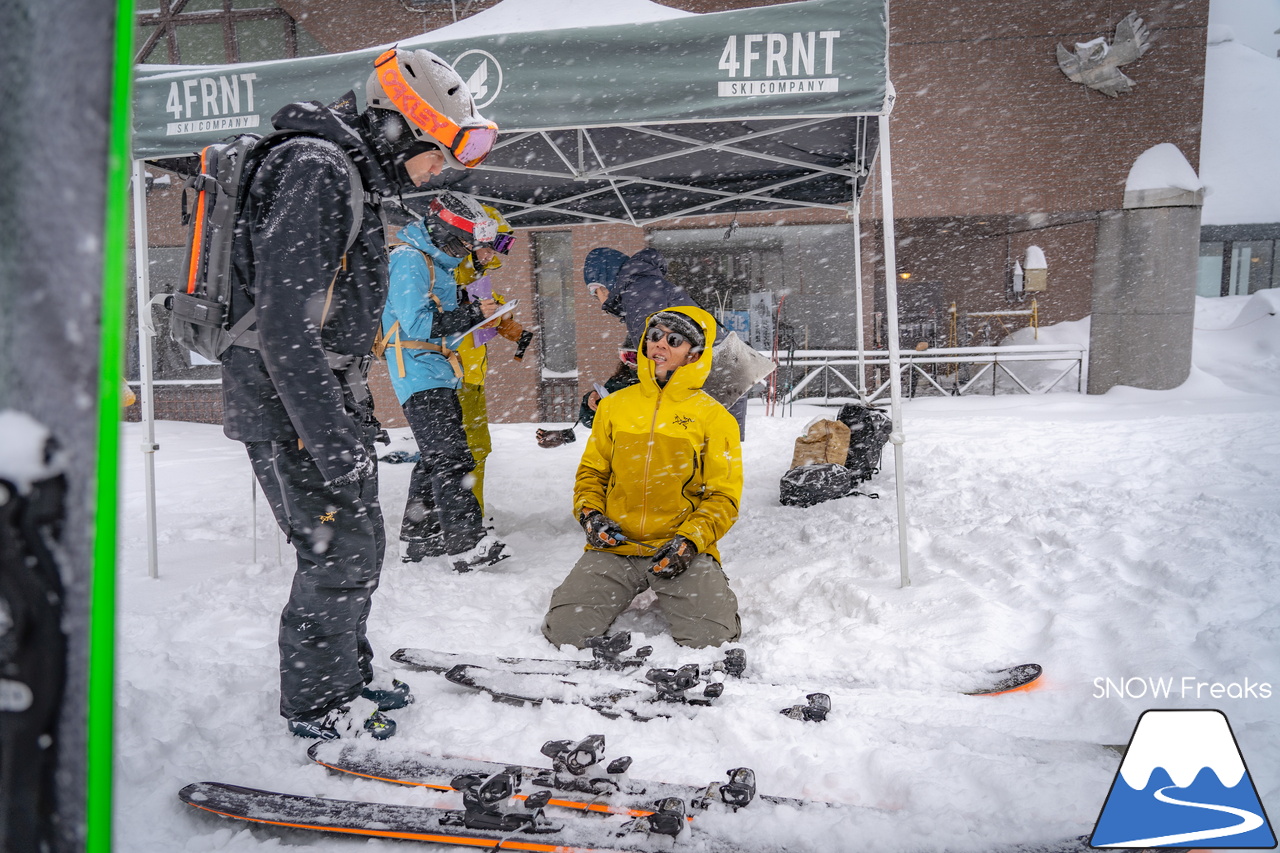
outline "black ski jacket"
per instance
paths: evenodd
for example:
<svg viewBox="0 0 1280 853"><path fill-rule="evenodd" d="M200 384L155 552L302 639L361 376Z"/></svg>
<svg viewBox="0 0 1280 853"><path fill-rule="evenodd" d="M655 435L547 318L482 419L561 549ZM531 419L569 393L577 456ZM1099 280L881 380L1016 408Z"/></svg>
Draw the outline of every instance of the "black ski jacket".
<svg viewBox="0 0 1280 853"><path fill-rule="evenodd" d="M355 110L351 93L328 107L317 102L289 104L272 117L275 128L304 130L308 135L285 140L269 151L252 177L233 251L236 286L232 304L233 320L257 306L258 350L234 345L223 355L224 433L239 441L302 441L327 481L349 481L372 469L366 446L377 426L368 394L358 373L366 368L389 284L379 199L400 190L400 171L375 148L378 140ZM352 220L350 170L343 152L356 164L366 193L360 234L342 262ZM333 369L331 352L358 358L356 374Z"/></svg>
<svg viewBox="0 0 1280 853"><path fill-rule="evenodd" d="M680 306L697 306L685 289L668 278L666 261L659 251L650 248L642 250L633 255L622 265L609 289L609 296L602 305L602 309L622 319L626 325L627 331L624 348L637 348L649 315L664 308Z"/></svg>

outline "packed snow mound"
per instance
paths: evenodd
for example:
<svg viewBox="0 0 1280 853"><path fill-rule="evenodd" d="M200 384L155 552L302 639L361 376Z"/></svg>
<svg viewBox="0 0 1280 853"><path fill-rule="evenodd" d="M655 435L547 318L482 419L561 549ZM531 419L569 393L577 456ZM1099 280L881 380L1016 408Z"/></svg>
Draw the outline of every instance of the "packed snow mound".
<svg viewBox="0 0 1280 853"><path fill-rule="evenodd" d="M1193 364L1195 368L1216 378L1231 388L1249 393L1280 396L1280 290L1272 289L1245 296L1211 298L1197 297L1197 304L1193 350Z"/></svg>

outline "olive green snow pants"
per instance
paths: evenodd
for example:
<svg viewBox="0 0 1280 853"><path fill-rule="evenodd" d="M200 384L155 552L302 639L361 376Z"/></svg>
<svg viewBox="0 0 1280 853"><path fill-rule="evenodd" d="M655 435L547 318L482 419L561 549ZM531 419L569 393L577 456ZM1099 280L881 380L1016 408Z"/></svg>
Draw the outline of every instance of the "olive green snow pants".
<svg viewBox="0 0 1280 853"><path fill-rule="evenodd" d="M543 635L556 646L567 644L582 648L586 639L604 634L637 595L650 588L654 590L659 605L670 624L673 637L678 644L693 647L717 646L738 639L741 633L737 600L719 563L708 554L699 554L684 573L672 580L655 577L649 569L653 560L646 556L625 556L587 549L565 579L554 592L542 628Z"/></svg>

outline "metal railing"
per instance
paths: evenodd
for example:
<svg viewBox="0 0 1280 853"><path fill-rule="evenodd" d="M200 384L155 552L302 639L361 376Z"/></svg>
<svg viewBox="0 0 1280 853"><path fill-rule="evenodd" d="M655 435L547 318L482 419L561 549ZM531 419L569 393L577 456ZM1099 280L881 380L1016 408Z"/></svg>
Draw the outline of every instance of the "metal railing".
<svg viewBox="0 0 1280 853"><path fill-rule="evenodd" d="M1005 393L1045 394L1057 388L1073 373L1076 393L1083 390L1086 347L1080 344L947 348L902 351L900 357L903 380L909 382L908 397L920 393L922 379L924 392L950 396L980 393L992 394ZM871 403L887 394L890 387L888 351L859 351L802 350L779 354L779 403L785 405L800 399L827 402L837 399L858 399ZM867 369L866 395L861 394L858 373L860 364ZM805 393L818 381L823 381L822 394ZM846 393L832 395L832 386ZM803 375L796 379L796 371L803 371Z"/></svg>

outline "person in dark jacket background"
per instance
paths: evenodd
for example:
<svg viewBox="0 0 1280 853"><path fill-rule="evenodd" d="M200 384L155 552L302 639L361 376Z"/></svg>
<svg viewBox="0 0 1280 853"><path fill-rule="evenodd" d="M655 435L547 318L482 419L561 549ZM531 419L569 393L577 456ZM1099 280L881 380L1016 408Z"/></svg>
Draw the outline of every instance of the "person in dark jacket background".
<svg viewBox="0 0 1280 853"><path fill-rule="evenodd" d="M608 394L637 382L635 354L648 317L665 307L697 305L685 289L668 278L666 259L656 249L645 249L629 257L614 248L600 247L589 252L584 264L584 279L590 292L600 301L602 310L619 318L626 326L626 336L620 351L620 365L603 385ZM584 426L591 427L601 394L594 390L584 396L578 419Z"/></svg>
<svg viewBox="0 0 1280 853"><path fill-rule="evenodd" d="M427 181L446 167L478 166L497 136L497 126L480 116L462 79L434 53L391 49L379 56L366 87L367 109L358 113L353 92L328 105L315 102L288 104L271 119L276 128L302 132L271 147L249 179L233 254L236 291L231 314L233 322L255 309L256 329L227 350L222 360L225 434L245 443L252 467L278 522L296 552L297 569L279 627L281 711L292 734L326 739L365 734L384 738L394 733L394 721L382 713L413 700L406 685L383 676L375 680L366 628L372 594L377 589L385 545L372 440L379 429L364 378L389 282L380 207L382 198ZM346 248L356 208L350 172L355 169L363 190L358 237Z"/></svg>
<svg viewBox="0 0 1280 853"><path fill-rule="evenodd" d="M629 257L614 248L600 247L589 252L584 262L583 275L589 292L600 301L602 310L619 318L626 326L626 336L619 352L620 364L601 387L609 394L637 383L636 353L649 316L667 307L700 307L684 287L670 280L665 257L656 249L646 248ZM583 396L578 421L589 428L593 425L595 412L601 398L600 392L594 389ZM747 398L745 394L737 400L720 401L738 421L740 441L745 438Z"/></svg>

